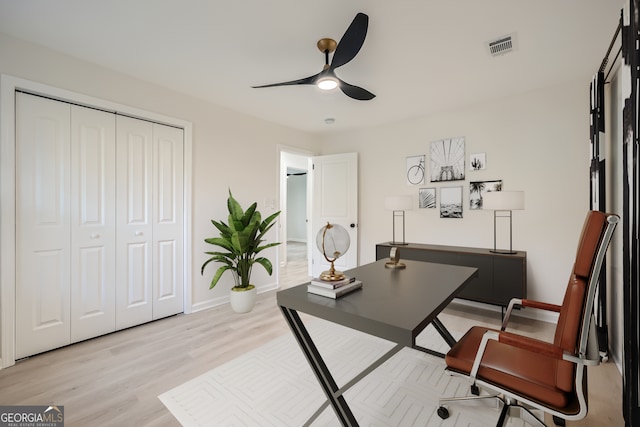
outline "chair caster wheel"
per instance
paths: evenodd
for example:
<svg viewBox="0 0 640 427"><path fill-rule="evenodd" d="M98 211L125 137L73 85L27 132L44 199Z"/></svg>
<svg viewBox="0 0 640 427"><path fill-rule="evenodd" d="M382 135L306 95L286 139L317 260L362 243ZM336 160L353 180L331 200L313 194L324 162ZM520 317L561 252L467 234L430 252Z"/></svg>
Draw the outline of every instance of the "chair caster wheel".
<svg viewBox="0 0 640 427"><path fill-rule="evenodd" d="M476 395L474 396L478 396L480 395L480 391L478 386L474 384L470 387L471 394Z"/></svg>
<svg viewBox="0 0 640 427"><path fill-rule="evenodd" d="M450 414L449 413L448 409L442 406L437 409L437 415L443 420L448 418Z"/></svg>
<svg viewBox="0 0 640 427"><path fill-rule="evenodd" d="M556 416L553 416L553 421L556 426L558 426L562 427L566 426L566 420L563 419Z"/></svg>

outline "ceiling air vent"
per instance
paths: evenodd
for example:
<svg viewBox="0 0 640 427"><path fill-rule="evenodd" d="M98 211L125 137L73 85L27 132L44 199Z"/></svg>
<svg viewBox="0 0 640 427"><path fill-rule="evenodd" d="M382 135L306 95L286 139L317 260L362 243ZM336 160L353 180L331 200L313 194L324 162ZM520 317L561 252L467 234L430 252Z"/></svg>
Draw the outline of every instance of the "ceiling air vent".
<svg viewBox="0 0 640 427"><path fill-rule="evenodd" d="M490 56L497 56L505 54L514 50L516 46L516 41L515 34L511 34L488 42L487 45Z"/></svg>

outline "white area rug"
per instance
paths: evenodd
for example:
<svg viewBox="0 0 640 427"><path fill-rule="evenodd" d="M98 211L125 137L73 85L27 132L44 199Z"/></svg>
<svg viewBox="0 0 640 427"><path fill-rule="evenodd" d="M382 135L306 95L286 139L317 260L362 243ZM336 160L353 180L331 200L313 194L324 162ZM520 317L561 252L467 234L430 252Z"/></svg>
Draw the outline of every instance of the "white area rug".
<svg viewBox="0 0 640 427"><path fill-rule="evenodd" d="M316 379L292 334L278 338L159 396L162 402L183 426L302 426L316 411L326 399ZM469 384L444 372L444 360L406 347L347 391L344 396L360 425L367 426L494 426L499 415L496 408L455 406L450 408L451 417L442 421L436 413L439 396L463 396L468 394ZM315 319L305 325L339 386L343 385L392 347L393 343L319 319ZM429 327L418 338L418 345L446 353L447 346L433 328ZM314 422L312 426L340 426L339 422L329 405ZM508 426L523 426L521 421L511 421Z"/></svg>

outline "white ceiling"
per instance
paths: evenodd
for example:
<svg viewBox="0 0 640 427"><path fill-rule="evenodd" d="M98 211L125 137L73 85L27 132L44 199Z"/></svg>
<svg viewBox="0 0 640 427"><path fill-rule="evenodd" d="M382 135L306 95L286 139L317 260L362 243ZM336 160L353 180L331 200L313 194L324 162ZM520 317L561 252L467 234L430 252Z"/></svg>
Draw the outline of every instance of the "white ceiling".
<svg viewBox="0 0 640 427"><path fill-rule="evenodd" d="M0 31L228 108L305 131L326 132L364 127L421 116L577 79L584 80L586 94L590 76L597 70L618 24L623 0L326 0L319 2L301 0L0 0ZM369 15L369 29L365 43L354 60L335 71L344 80L378 95L371 101L354 101L338 91L322 93L312 85L254 89L250 86L292 80L313 75L321 70L325 59L315 46L318 39L328 36L338 41L358 11ZM518 44L514 52L494 58L487 53L486 42L515 32ZM324 124L327 117L336 118L333 125Z"/></svg>

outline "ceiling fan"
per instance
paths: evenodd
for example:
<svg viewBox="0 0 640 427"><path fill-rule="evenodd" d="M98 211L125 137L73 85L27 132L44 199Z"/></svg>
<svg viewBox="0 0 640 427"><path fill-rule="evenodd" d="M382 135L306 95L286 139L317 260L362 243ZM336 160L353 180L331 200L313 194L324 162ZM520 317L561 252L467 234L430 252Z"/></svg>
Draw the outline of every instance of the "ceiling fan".
<svg viewBox="0 0 640 427"><path fill-rule="evenodd" d="M339 87L342 92L353 99L360 100L371 100L376 96L368 91L360 87L349 84L337 77L334 71L335 69L348 63L357 55L363 44L366 36L368 25L368 16L363 13L358 13L350 24L339 43L332 39L328 38L320 39L317 43L317 47L325 56L325 64L322 71L312 76L296 80L258 86L253 86L253 88L261 88L292 85L317 85L320 89L329 90ZM329 54L333 52L333 57L331 62L329 62Z"/></svg>

